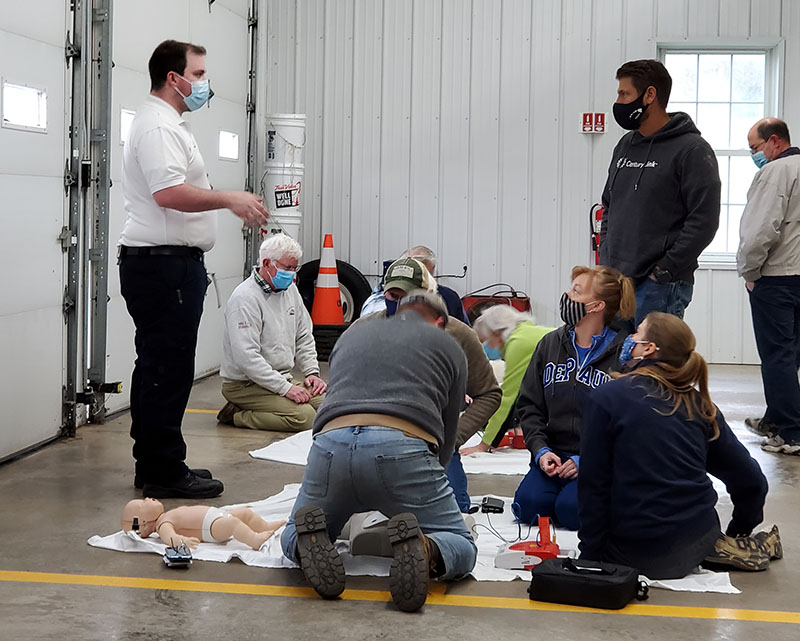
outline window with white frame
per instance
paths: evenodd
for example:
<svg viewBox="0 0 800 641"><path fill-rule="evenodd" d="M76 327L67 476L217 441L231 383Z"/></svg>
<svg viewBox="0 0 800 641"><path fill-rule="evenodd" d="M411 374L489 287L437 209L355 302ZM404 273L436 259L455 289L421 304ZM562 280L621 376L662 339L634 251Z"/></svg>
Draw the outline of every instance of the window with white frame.
<svg viewBox="0 0 800 641"><path fill-rule="evenodd" d="M127 140L131 125L134 117L136 113L135 110L125 109L127 108L121 108L120 113L120 144L124 145Z"/></svg>
<svg viewBox="0 0 800 641"><path fill-rule="evenodd" d="M2 84L2 126L15 129L45 132L47 127L47 97L46 90L40 88L11 83L4 80Z"/></svg>
<svg viewBox="0 0 800 641"><path fill-rule="evenodd" d="M239 156L239 136L235 133L222 130L219 131L218 153L219 159L232 160L238 160Z"/></svg>
<svg viewBox="0 0 800 641"><path fill-rule="evenodd" d="M713 148L717 157L721 179L721 206L719 230L711 244L706 248L703 258L707 260L732 260L739 244L739 222L746 203L747 192L757 168L750 158L747 134L752 125L766 115L774 115L776 102L774 80L775 55L772 49L696 50L666 49L662 51L664 63L672 77L673 83L668 110L686 112L691 116L704 138Z"/></svg>

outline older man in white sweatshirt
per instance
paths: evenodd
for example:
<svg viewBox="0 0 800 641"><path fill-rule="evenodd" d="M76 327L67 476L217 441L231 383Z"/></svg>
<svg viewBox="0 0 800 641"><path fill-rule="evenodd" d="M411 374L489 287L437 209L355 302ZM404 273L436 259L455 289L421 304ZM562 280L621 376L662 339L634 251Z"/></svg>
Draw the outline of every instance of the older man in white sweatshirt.
<svg viewBox="0 0 800 641"><path fill-rule="evenodd" d="M274 234L265 239L259 250L260 266L234 290L226 306L221 373L223 380L222 393L228 402L216 416L220 422L246 428L276 431L300 431L311 428L318 407L321 402L327 385L320 377L311 319L293 282L303 250L296 241L283 234ZM295 369L302 372L303 380L294 380L291 373Z"/></svg>

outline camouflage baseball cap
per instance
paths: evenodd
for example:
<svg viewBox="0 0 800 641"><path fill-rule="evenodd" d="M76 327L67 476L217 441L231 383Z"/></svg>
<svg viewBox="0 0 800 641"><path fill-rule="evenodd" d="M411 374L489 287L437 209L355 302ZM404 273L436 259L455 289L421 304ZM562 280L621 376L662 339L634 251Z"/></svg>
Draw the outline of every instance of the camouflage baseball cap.
<svg viewBox="0 0 800 641"><path fill-rule="evenodd" d="M384 291L395 288L401 289L407 293L413 289L425 289L425 269L418 260L408 258L398 260L391 264L386 273Z"/></svg>

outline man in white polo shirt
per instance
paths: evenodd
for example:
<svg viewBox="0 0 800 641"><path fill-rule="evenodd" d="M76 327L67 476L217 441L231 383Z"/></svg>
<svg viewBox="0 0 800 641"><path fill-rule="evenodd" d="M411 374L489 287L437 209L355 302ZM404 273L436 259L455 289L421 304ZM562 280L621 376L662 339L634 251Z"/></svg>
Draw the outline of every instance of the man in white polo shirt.
<svg viewBox="0 0 800 641"><path fill-rule="evenodd" d="M215 245L218 210L228 209L249 225L259 225L268 219L260 198L250 193L212 190L199 149L182 113L202 108L211 95L205 68L205 48L168 39L155 49L149 61L151 93L134 117L123 153L123 195L127 217L119 243L120 289L136 328L135 342L137 357L131 381L131 435L134 440L133 453L136 462L134 485L151 498L210 498L220 495L224 485L204 469L189 469L185 463L186 447L180 428L193 381L196 340L208 280L202 256Z"/></svg>

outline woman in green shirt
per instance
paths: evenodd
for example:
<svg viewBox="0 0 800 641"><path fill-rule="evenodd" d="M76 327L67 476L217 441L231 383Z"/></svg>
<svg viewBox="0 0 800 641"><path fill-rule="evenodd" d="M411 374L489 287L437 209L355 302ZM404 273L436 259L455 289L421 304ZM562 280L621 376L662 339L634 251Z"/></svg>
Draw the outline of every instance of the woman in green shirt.
<svg viewBox="0 0 800 641"><path fill-rule="evenodd" d="M502 399L499 407L490 419L485 429L481 443L477 446L461 449L459 454L464 455L482 451L490 451L497 446L507 431L513 428L514 409L522 380L539 340L553 329L533 324L532 316L520 312L509 305L496 305L484 311L474 324L474 328L481 340L487 348L499 351L505 362L505 372L502 383Z"/></svg>

